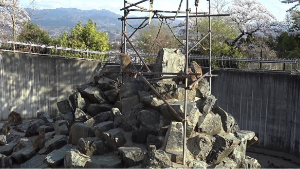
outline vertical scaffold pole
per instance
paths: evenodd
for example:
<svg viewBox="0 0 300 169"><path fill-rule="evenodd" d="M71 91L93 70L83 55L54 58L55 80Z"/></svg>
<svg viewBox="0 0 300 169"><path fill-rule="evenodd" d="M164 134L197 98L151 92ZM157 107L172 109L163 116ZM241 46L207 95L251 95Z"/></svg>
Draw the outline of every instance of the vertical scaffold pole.
<svg viewBox="0 0 300 169"><path fill-rule="evenodd" d="M211 15L210 17L211 13L211 0L209 0L209 76L210 74L209 79L210 89L210 93L211 95L212 81L212 67L211 63L212 57L212 30Z"/></svg>
<svg viewBox="0 0 300 169"><path fill-rule="evenodd" d="M189 31L188 27L189 19L189 0L187 0L186 3L186 60L185 73L188 74L188 69L189 53L188 55L189 50L188 46L189 38ZM186 157L186 121L183 121L184 126L183 139L183 165L185 165ZM184 110L184 120L186 119L187 113L187 94L188 82L188 78L185 78L185 93Z"/></svg>
<svg viewBox="0 0 300 169"><path fill-rule="evenodd" d="M127 32L126 27L126 21L127 15L127 11L125 8L124 13L124 26L123 24L124 28L123 26L123 32L127 33L126 30ZM127 48L126 43L126 39L125 35L121 34L123 35L123 43L124 41L123 45L124 43L123 50L124 50L123 53L126 54L128 53L126 53L127 51L126 46ZM126 6L126 2L128 1L124 0L124 9Z"/></svg>

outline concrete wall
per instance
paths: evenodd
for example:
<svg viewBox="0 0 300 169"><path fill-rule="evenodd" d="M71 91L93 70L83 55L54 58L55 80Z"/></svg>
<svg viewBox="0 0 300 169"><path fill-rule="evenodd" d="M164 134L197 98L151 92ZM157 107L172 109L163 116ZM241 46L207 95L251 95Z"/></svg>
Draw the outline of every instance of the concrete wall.
<svg viewBox="0 0 300 169"><path fill-rule="evenodd" d="M241 129L255 131L255 132L259 139L257 146L283 151L299 156L300 138L300 76L298 75L279 74L248 72L230 71L214 71L214 74L218 74L218 77L214 77L212 80L212 94L219 100L215 103L234 116L238 123Z"/></svg>
<svg viewBox="0 0 300 169"><path fill-rule="evenodd" d="M84 84L92 81L94 76L101 71L101 63L94 61L79 60L73 59L68 59L60 57L54 57L33 55L21 54L16 54L4 52L0 53L0 120L6 120L9 113L13 110L22 114L24 118L31 118L36 117L36 113L39 111L43 111L48 112L50 116L55 116L57 112L56 102L68 98L69 95L76 86L80 84Z"/></svg>

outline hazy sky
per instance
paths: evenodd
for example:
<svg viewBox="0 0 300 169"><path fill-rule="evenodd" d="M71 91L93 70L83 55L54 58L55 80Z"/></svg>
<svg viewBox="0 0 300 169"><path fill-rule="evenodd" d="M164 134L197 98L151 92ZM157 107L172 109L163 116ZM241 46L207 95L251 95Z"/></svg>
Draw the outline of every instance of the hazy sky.
<svg viewBox="0 0 300 169"><path fill-rule="evenodd" d="M51 9L64 7L62 8L76 8L85 10L90 9L98 9L96 10L106 9L111 11L115 13L122 14L120 10L123 6L124 0L50 0L35 0L36 7L40 9L48 8ZM259 2L263 4L278 20L283 20L286 14L286 10L294 4L284 4L279 1L281 0L259 0ZM180 0L154 0L154 9L161 10L177 10ZM207 12L207 0L199 0L199 6L203 6L200 11ZM20 0L22 7L28 7L29 0ZM189 0L190 8L195 11L194 0ZM140 5L148 9L149 7L149 0ZM146 13L141 14L140 12L132 12L132 15L146 15ZM184 0L183 4L181 9L184 10L186 5L186 1ZM131 0L128 2L137 2L141 0Z"/></svg>

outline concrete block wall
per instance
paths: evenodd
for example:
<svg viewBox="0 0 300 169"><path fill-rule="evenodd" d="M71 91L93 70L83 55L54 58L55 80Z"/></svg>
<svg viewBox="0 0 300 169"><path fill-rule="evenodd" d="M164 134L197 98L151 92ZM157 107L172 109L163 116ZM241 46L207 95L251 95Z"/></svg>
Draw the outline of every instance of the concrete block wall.
<svg viewBox="0 0 300 169"><path fill-rule="evenodd" d="M80 84L84 84L92 81L94 76L100 73L102 65L100 62L94 61L71 59L60 57L54 57L35 55L0 52L0 120L6 120L9 113L13 110L22 114L24 118L35 118L38 111L44 111L55 117L57 110L56 102L68 98L69 95L76 86Z"/></svg>

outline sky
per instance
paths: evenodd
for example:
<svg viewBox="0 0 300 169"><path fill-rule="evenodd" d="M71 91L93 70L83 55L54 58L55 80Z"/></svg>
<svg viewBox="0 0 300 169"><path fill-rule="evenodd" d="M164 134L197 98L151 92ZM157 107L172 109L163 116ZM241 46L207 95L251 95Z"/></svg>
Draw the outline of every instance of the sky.
<svg viewBox="0 0 300 169"><path fill-rule="evenodd" d="M115 13L122 15L122 11L119 10L124 6L124 0L50 0L52 1L46 0L35 0L35 5L37 9L44 9L67 8L76 8L84 10L96 9L99 10L104 9L109 10ZM286 10L293 6L293 4L285 4L281 3L281 0L257 0L261 3L280 21L282 21L286 14ZM154 9L159 10L169 10L176 11L181 0L154 0ZM207 0L199 0L199 9L203 12L208 12ZM21 6L25 8L30 7L28 3L32 0L20 0ZM136 16L146 16L148 13L135 12L130 13ZM193 12L195 10L194 1L190 0L189 5ZM139 5L149 9L149 0ZM181 10L185 10L186 1L184 0L182 5ZM129 2L138 2L141 0L131 0Z"/></svg>

